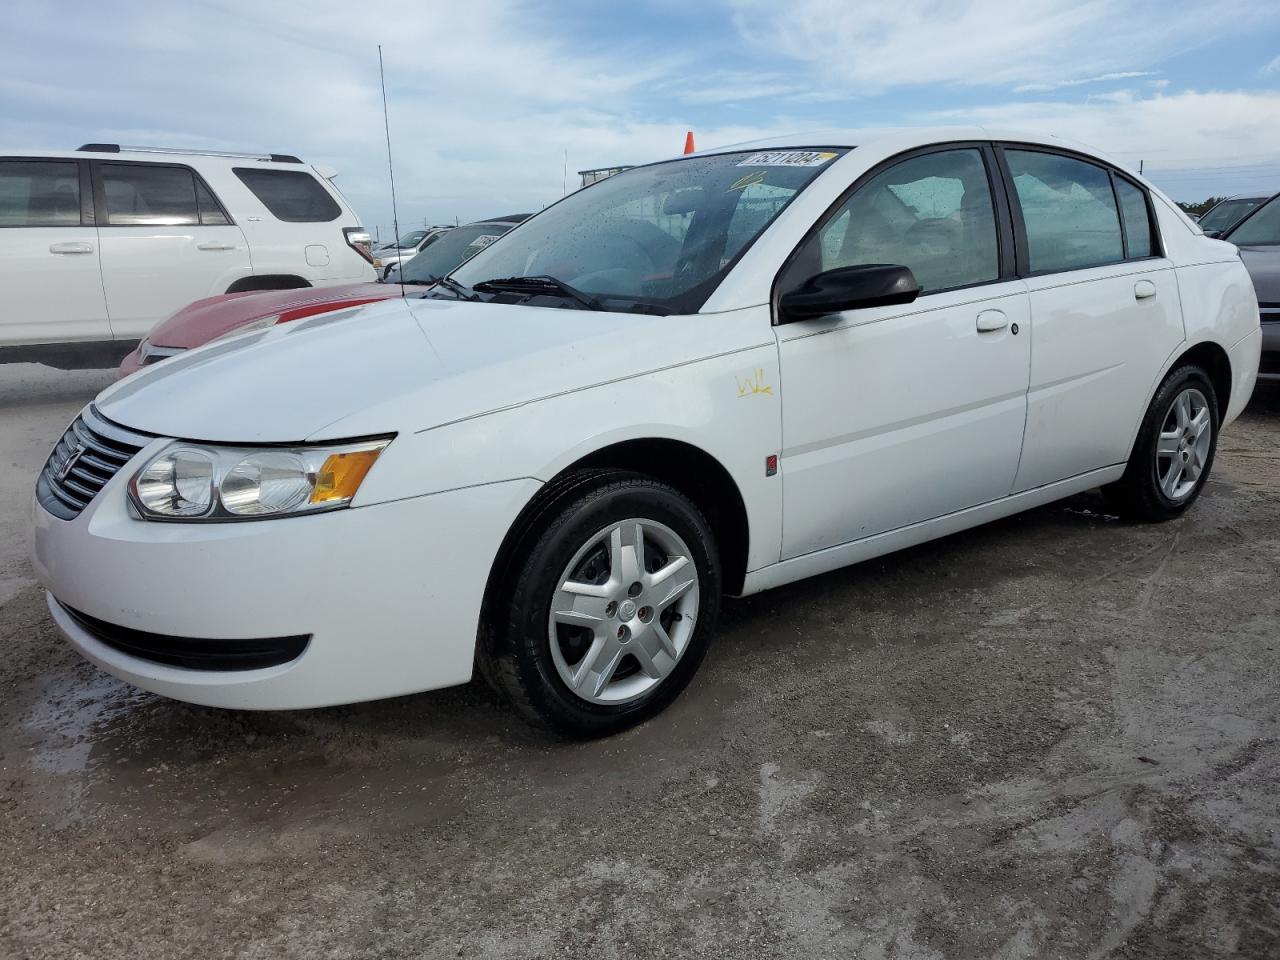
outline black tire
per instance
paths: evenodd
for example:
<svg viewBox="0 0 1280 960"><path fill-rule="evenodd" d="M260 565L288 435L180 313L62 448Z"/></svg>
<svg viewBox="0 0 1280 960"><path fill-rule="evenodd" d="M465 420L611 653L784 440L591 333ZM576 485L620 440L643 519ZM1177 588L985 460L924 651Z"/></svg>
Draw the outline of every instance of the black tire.
<svg viewBox="0 0 1280 960"><path fill-rule="evenodd" d="M1194 365L1184 365L1173 370L1160 385L1145 414L1125 472L1120 480L1103 488L1103 492L1111 506L1126 519L1148 522L1166 521L1181 515L1198 497L1209 476L1215 455L1220 419L1218 400L1211 381L1203 369ZM1203 467L1190 490L1174 499L1161 486L1156 450L1162 429L1171 415L1174 401L1189 390L1197 391L1207 402L1210 436Z"/></svg>
<svg viewBox="0 0 1280 960"><path fill-rule="evenodd" d="M638 724L662 711L685 689L707 652L718 621L722 579L719 556L711 527L693 502L674 488L639 473L597 470L561 479L527 519L524 534L516 539L507 572L496 581L487 626L481 633L477 656L482 674L527 718L568 738L586 739L607 736ZM694 626L671 671L644 693L624 702L602 704L577 695L562 678L553 656L550 623L553 601L567 566L590 540L611 525L633 518L664 526L684 543L696 572L698 600Z"/></svg>

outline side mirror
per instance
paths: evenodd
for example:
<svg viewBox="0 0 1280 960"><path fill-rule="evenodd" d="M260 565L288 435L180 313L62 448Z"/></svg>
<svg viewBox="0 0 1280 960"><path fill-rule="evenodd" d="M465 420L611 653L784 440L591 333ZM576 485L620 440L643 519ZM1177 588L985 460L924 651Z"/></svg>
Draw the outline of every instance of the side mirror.
<svg viewBox="0 0 1280 960"><path fill-rule="evenodd" d="M815 275L799 287L780 297L780 324L820 317L848 310L878 306L910 303L920 294L920 288L909 268L901 265L871 264L832 269Z"/></svg>

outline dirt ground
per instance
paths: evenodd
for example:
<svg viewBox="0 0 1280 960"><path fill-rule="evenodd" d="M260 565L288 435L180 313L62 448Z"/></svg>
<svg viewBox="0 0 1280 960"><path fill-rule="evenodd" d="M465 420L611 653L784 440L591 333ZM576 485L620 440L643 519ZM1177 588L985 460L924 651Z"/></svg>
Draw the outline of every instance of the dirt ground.
<svg viewBox="0 0 1280 960"><path fill-rule="evenodd" d="M723 632L692 688L662 718L604 743L566 744L526 727L480 685L355 707L269 715L201 709L135 691L83 662L57 637L25 558L25 523L33 479L57 433L109 375L0 366L0 921L0 956L7 958L755 957L768 958L1195 958L1280 956L1280 392L1263 390L1223 439L1211 484L1187 517L1163 526L1128 526L1105 516L1090 494L895 556L727 605Z"/></svg>

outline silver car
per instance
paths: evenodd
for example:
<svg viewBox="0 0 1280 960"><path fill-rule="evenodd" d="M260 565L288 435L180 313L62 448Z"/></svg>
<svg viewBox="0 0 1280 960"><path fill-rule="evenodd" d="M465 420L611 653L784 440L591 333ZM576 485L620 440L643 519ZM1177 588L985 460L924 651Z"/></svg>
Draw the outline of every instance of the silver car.
<svg viewBox="0 0 1280 960"><path fill-rule="evenodd" d="M1268 200L1268 195L1257 196L1238 195L1224 198L1199 217L1197 221L1202 230L1210 236L1220 236Z"/></svg>
<svg viewBox="0 0 1280 960"><path fill-rule="evenodd" d="M1262 352L1258 379L1264 381L1280 381L1280 194L1276 194L1228 230L1221 238L1236 244L1253 281L1260 308L1260 320L1263 333Z"/></svg>

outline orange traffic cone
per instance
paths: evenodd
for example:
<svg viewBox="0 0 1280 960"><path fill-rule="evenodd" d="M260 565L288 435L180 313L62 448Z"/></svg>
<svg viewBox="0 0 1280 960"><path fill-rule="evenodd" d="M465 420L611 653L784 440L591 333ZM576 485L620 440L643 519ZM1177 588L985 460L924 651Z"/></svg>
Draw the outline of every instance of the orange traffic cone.
<svg viewBox="0 0 1280 960"><path fill-rule="evenodd" d="M691 131L687 131L685 144L683 153L687 155L695 152L695 148L694 133Z"/></svg>

